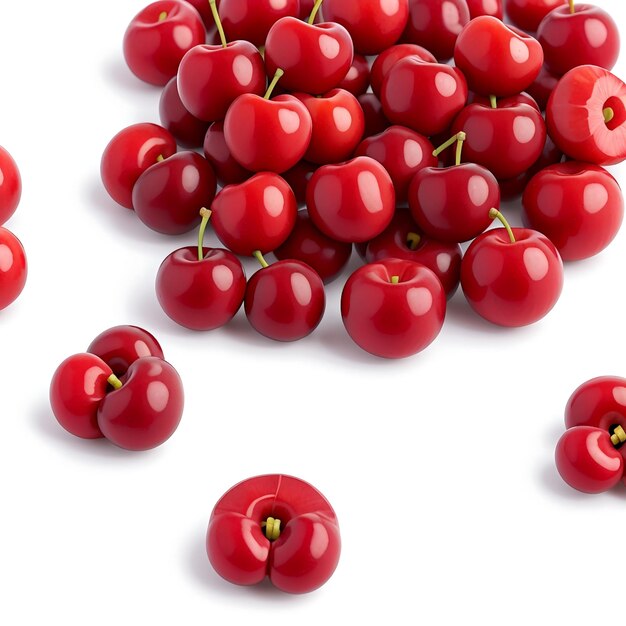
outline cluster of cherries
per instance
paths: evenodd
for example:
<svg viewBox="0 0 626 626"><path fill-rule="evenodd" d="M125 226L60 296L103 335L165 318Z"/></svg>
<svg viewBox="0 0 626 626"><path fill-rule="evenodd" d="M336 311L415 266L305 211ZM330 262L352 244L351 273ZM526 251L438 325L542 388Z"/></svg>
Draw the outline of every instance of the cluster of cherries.
<svg viewBox="0 0 626 626"><path fill-rule="evenodd" d="M27 277L27 263L25 251L19 239L10 231L2 226L14 213L18 206L21 198L22 186L20 174L17 165L7 150L0 146L0 310L4 309L17 299L25 285Z"/></svg>

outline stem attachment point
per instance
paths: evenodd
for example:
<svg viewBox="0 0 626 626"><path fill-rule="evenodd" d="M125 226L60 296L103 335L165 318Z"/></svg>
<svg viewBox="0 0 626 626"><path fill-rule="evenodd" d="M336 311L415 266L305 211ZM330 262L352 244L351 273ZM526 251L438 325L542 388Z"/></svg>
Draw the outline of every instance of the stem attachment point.
<svg viewBox="0 0 626 626"><path fill-rule="evenodd" d="M416 250L421 240L421 236L417 233L413 232L409 232L407 236L406 241L407 247L411 250Z"/></svg>
<svg viewBox="0 0 626 626"><path fill-rule="evenodd" d="M268 517L266 521L262 522L261 526L265 529L265 535L268 540L273 541L277 540L280 536L281 532L280 528L281 524L281 520L272 517Z"/></svg>
<svg viewBox="0 0 626 626"><path fill-rule="evenodd" d="M116 390L120 389L123 385L121 381L119 379L115 374L112 374L108 377L107 382Z"/></svg>
<svg viewBox="0 0 626 626"><path fill-rule="evenodd" d="M209 0L211 10L219 35L222 46L225 48L227 47L227 42L219 14L216 3L216 0Z"/></svg>
<svg viewBox="0 0 626 626"><path fill-rule="evenodd" d="M315 19L323 1L324 0L316 0L311 13L308 19L308 24L311 25L314 23Z"/></svg>
<svg viewBox="0 0 626 626"><path fill-rule="evenodd" d="M615 447L626 442L626 432L620 424L614 430L613 434L611 436L611 441Z"/></svg>
<svg viewBox="0 0 626 626"><path fill-rule="evenodd" d="M610 107L605 107L603 111L604 120L606 124L610 123L614 118L615 114L614 109Z"/></svg>
<svg viewBox="0 0 626 626"><path fill-rule="evenodd" d="M198 260L201 261L204 259L203 244L204 237L207 225L209 221L212 214L212 211L204 207L201 208L199 213L202 219L200 226L198 238Z"/></svg>
<svg viewBox="0 0 626 626"><path fill-rule="evenodd" d="M400 280L400 277L397 275L393 275L390 280L391 284L399 284Z"/></svg>
<svg viewBox="0 0 626 626"><path fill-rule="evenodd" d="M490 95L489 98L491 108L496 109L497 107L497 99L495 95Z"/></svg>

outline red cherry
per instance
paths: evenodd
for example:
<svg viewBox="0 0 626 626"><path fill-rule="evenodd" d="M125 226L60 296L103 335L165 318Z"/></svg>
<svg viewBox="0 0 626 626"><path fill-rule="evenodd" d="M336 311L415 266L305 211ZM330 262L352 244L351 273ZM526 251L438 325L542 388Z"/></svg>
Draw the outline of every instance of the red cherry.
<svg viewBox="0 0 626 626"><path fill-rule="evenodd" d="M356 54L348 71L341 82L339 83L338 88L343 89L351 93L355 96L358 96L366 93L370 85L370 68L367 60L363 55Z"/></svg>
<svg viewBox="0 0 626 626"><path fill-rule="evenodd" d="M133 18L124 35L123 50L126 62L133 73L140 79L152 84L162 86L176 75L181 59L192 47L204 43L206 36L204 24L198 12L186 2L175 0L159 0L144 8Z"/></svg>
<svg viewBox="0 0 626 626"><path fill-rule="evenodd" d="M466 299L476 312L490 322L507 327L516 327L531 324L543 318L555 305L561 293L563 282L563 265L558 252L552 243L542 234L528 229L511 228L507 227L489 230L474 240L463 257L461 269L461 283ZM493 211L494 216L500 216L499 212Z"/></svg>
<svg viewBox="0 0 626 626"><path fill-rule="evenodd" d="M226 143L224 136L224 126L223 122L215 122L210 125L204 140L203 149L205 157L212 167L217 177L218 183L222 186L241 183L251 177L253 174L241 166L233 157Z"/></svg>
<svg viewBox="0 0 626 626"><path fill-rule="evenodd" d="M87 439L94 439L104 437L97 423L97 411L100 403L109 389L109 379L114 380L112 369L102 359L92 354L76 354L64 360L55 371L51 382L49 394L52 411L61 426L75 436Z"/></svg>
<svg viewBox="0 0 626 626"><path fill-rule="evenodd" d="M150 167L138 179L133 190L133 204L138 217L151 229L164 234L175 235L187 232L200 223L199 212L202 207L210 206L215 196L216 188L216 178L210 165L204 158L195 152L181 152Z"/></svg>
<svg viewBox="0 0 626 626"><path fill-rule="evenodd" d="M259 249L263 254L272 251L283 243L292 231L296 218L297 207L295 197L289 185L279 175L267 172L255 175L240 185L228 185L216 197L212 205L212 224L217 235L224 245L237 255L250 256Z"/></svg>
<svg viewBox="0 0 626 626"><path fill-rule="evenodd" d="M459 34L470 19L469 9L466 0L411 0L409 20L403 35L403 41L422 46L434 54L438 60L444 61L452 57L456 40Z"/></svg>
<svg viewBox="0 0 626 626"><path fill-rule="evenodd" d="M198 246L181 248L168 255L162 263L158 271L156 281L156 292L159 303L166 314L175 322L193 330L210 330L223 326L233 318L242 304L246 288L246 277L241 263L235 255L226 250L203 247L204 231L211 213L204 208L201 212L203 219L200 229Z"/></svg>
<svg viewBox="0 0 626 626"><path fill-rule="evenodd" d="M257 256L263 267L250 278L246 291L244 305L247 318L253 328L258 332L271 339L279 341L296 341L309 335L320 323L325 309L325 293L322 279L310 266L298 260L284 260L268 265L259 252Z"/></svg>
<svg viewBox="0 0 626 626"><path fill-rule="evenodd" d="M368 241L383 231L391 221L395 207L395 193L392 180L382 165L368 157L358 157L346 163L320 167L313 175L307 189L307 207L314 224L324 233L330 237L339 241L350 242Z"/></svg>
<svg viewBox="0 0 626 626"><path fill-rule="evenodd" d="M575 390L568 400L565 411L565 424L568 429L578 426L588 426L595 427L608 431L613 431L617 425L626 429L626 379L614 376L602 376L586 381ZM620 447L625 453L626 449Z"/></svg>
<svg viewBox="0 0 626 626"><path fill-rule="evenodd" d="M343 289L341 300L341 311L344 324L349 335L361 348L377 356L387 358L402 358L415 354L428 346L438 335L443 325L446 309L446 297L440 281L432 271L418 263L397 259L386 259L376 263L363 266L351 275Z"/></svg>
<svg viewBox="0 0 626 626"><path fill-rule="evenodd" d="M24 249L20 241L7 229L0 227L0 310L3 310L16 300L23 290L26 282L28 270L26 256Z"/></svg>
<svg viewBox="0 0 626 626"><path fill-rule="evenodd" d="M618 78L605 69L589 65L573 68L563 76L552 93L546 109L546 121L549 132L555 143L566 155L575 160L584 161L600 165L608 165L618 163L626 159L626 85Z"/></svg>
<svg viewBox="0 0 626 626"><path fill-rule="evenodd" d="M261 582L267 575L276 587L289 593L307 593L323 585L332 575L339 560L341 545L338 523L334 510L324 496L310 484L290 476L277 474L256 477L240 482L223 495L214 507L208 527L206 541L207 554L211 564L219 575L230 582L241 585L252 585Z"/></svg>
<svg viewBox="0 0 626 626"><path fill-rule="evenodd" d="M0 146L0 226L6 222L14 213L20 201L22 189L21 177L17 165L7 150Z"/></svg>
<svg viewBox="0 0 626 626"><path fill-rule="evenodd" d="M503 19L503 11L502 0L466 0L470 14L470 19L474 19L477 17L486 15L489 16L493 16L501 20Z"/></svg>
<svg viewBox="0 0 626 626"><path fill-rule="evenodd" d="M296 260L305 263L315 270L326 284L335 279L347 264L350 258L353 244L335 241L321 232L313 223L306 210L299 210L297 216L296 223L292 232L284 243L274 251L274 255L280 260Z"/></svg>
<svg viewBox="0 0 626 626"><path fill-rule="evenodd" d="M108 365L116 376L123 376L134 361L149 356L153 356L164 359L164 355L161 346L152 334L140 327L129 325L120 325L108 329L99 334L89 345L87 352L96 355Z"/></svg>
<svg viewBox="0 0 626 626"><path fill-rule="evenodd" d="M215 22L212 13L210 2L206 0L185 0L190 4L197 10L201 17L207 30L215 29ZM216 0L216 8L219 9L220 4L220 0Z"/></svg>
<svg viewBox="0 0 626 626"><path fill-rule="evenodd" d="M318 165L312 164L305 161L300 161L299 163L282 175L282 176L291 187L295 195L298 206L304 206L306 202L306 190L314 172L318 169Z"/></svg>
<svg viewBox="0 0 626 626"><path fill-rule="evenodd" d="M500 108L522 104L530 106L539 112L541 112L540 106L534 98L527 92L521 92L521 93L508 97L496 100L497 107ZM491 106L493 101L490 97L483 96L470 92L468 99L468 104L480 104L486 106Z"/></svg>
<svg viewBox="0 0 626 626"><path fill-rule="evenodd" d="M544 63L538 75L531 85L527 89L528 94L534 99L539 106L541 111L545 110L551 93L555 88L560 78L548 72Z"/></svg>
<svg viewBox="0 0 626 626"><path fill-rule="evenodd" d="M364 55L371 55L380 53L397 42L407 24L409 9L407 0L325 0L323 7L324 19L341 24L348 30L354 42L355 51Z"/></svg>
<svg viewBox="0 0 626 626"><path fill-rule="evenodd" d="M543 53L540 43L532 37L512 27L507 26L499 19L489 16L483 16L472 20L461 32L455 45L454 56L455 63L465 76L470 90L482 95L503 97L515 95L530 86L539 73L543 62Z"/></svg>
<svg viewBox="0 0 626 626"><path fill-rule="evenodd" d="M600 493L608 490L615 486L623 476L624 468L624 462L620 453L612 443L610 434L606 430L585 426L577 426L566 431L562 436L557 444L555 456L557 468L563 480L575 489L588 493Z"/></svg>
<svg viewBox="0 0 626 626"><path fill-rule="evenodd" d="M105 149L101 161L101 177L106 190L117 203L132 210L132 193L134 185L141 174L160 159L165 159L173 155L176 151L176 143L174 137L165 129L155 124L147 123L141 123L127 127L114 136Z"/></svg>
<svg viewBox="0 0 626 626"><path fill-rule="evenodd" d="M391 125L385 116L379 99L372 93L366 93L357 98L364 114L365 123L364 138L379 134Z"/></svg>
<svg viewBox="0 0 626 626"><path fill-rule="evenodd" d="M312 134L310 144L304 156L306 161L316 164L338 163L347 159L351 156L362 138L365 124L363 111L356 97L342 89L335 89L321 96L316 97L302 93L293 94L306 106L312 120Z"/></svg>
<svg viewBox="0 0 626 626"><path fill-rule="evenodd" d="M184 394L181 380L175 369L167 362L152 356L139 359L131 364L127 372L121 379L121 386L107 394L98 406L97 417L98 425L106 438L119 447L130 450L147 450L161 445L174 433L181 419L184 402Z"/></svg>
<svg viewBox="0 0 626 626"><path fill-rule="evenodd" d="M569 6L559 6L546 15L538 27L537 37L544 51L546 69L559 76L579 65L595 65L611 70L619 57L620 39L617 24L607 12L597 6L584 4L575 4L572 0Z"/></svg>
<svg viewBox="0 0 626 626"><path fill-rule="evenodd" d="M543 18L554 9L564 4L567 4L568 0L506 0L506 13L512 24L525 31L530 32L535 32Z"/></svg>

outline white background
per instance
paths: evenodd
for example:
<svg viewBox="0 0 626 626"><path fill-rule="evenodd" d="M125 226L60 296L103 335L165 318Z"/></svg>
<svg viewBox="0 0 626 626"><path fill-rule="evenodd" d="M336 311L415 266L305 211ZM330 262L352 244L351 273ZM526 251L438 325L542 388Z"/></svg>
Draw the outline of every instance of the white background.
<svg viewBox="0 0 626 626"><path fill-rule="evenodd" d="M623 620L623 532L626 522L626 488L595 497L576 493L562 482L554 469L553 448L563 429L563 407L574 388L590 377L606 374L626 376L624 309L625 229L600 257L567 266L564 292L555 310L540 323L517 331L495 328L473 315L459 293L451 302L442 334L428 350L410 359L391 363L362 353L345 334L337 309L344 276L328 289L327 313L319 329L306 340L283 346L254 334L242 313L225 329L201 335L176 327L160 311L152 288L160 261L175 248L192 243L196 234L171 239L148 231L132 213L112 203L100 185L99 164L104 145L119 129L137 121L158 121L158 89L143 85L126 70L120 48L124 29L145 0L101 3L3 1L0 23L1 94L0 141L20 164L24 189L21 206L7 225L24 243L30 263L28 284L20 299L0 316L0 624L185 624L296 624L391 623L512 625L535 622L573 625ZM268 471L294 474L316 485L334 505L342 527L343 551L338 571L325 587L308 596L288 596L270 587L239 588L222 581L210 568L204 549L205 528L214 503L225 490L241 479ZM48 406L48 385L55 368L66 356L84 350L96 333L120 323L135 323L154 332L185 383L187 405L180 429L166 445L147 453L126 453L106 443L74 439L58 426ZM619 0L600 2L620 21L626 14ZM614 72L626 77L625 54ZM626 166L611 169L623 184Z"/></svg>

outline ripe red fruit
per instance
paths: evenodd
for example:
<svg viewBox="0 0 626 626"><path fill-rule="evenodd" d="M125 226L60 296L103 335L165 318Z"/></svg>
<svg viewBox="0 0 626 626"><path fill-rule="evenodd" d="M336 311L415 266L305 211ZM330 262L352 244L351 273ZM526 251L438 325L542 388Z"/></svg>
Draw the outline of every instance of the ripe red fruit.
<svg viewBox="0 0 626 626"><path fill-rule="evenodd" d="M530 32L535 32L543 18L554 9L568 3L568 0L506 0L506 13L512 24L525 31Z"/></svg>
<svg viewBox="0 0 626 626"><path fill-rule="evenodd" d="M7 229L0 227L0 311L8 306L16 300L23 290L25 285L28 273L26 255L23 247L20 241Z"/></svg>
<svg viewBox="0 0 626 626"><path fill-rule="evenodd" d="M6 222L14 213L20 201L22 189L21 177L16 163L7 150L0 146L0 226Z"/></svg>

